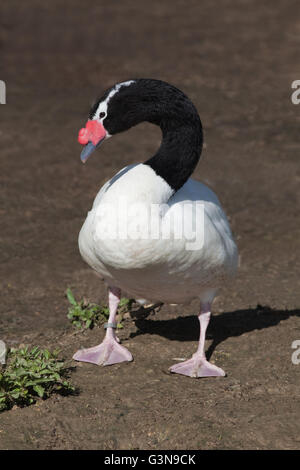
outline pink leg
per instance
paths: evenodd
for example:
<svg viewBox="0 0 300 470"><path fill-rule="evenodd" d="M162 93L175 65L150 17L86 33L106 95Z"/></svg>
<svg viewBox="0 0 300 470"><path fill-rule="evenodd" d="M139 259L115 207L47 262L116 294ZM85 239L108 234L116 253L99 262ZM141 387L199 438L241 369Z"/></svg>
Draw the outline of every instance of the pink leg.
<svg viewBox="0 0 300 470"><path fill-rule="evenodd" d="M109 317L107 325L106 334L103 342L97 346L91 348L78 350L74 355L73 359L84 362L88 362L100 365L110 365L126 361L132 361L133 358L130 352L124 347L119 344L119 340L115 334L117 309L120 299L121 293L120 289L111 287L109 289Z"/></svg>
<svg viewBox="0 0 300 470"><path fill-rule="evenodd" d="M206 302L205 304L201 304L201 308L200 313L198 317L200 324L200 334L198 347L197 352L193 355L191 359L174 365L169 369L172 372L193 377L224 376L225 376L225 372L220 368L212 364L206 360L205 351L205 339L207 327L209 323L211 314L210 310L211 304Z"/></svg>

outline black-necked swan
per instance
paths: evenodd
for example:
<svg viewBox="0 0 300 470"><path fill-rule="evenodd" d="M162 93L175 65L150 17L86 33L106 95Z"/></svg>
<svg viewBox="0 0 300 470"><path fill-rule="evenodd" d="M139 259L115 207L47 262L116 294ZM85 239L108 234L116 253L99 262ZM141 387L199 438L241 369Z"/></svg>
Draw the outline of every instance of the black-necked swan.
<svg viewBox="0 0 300 470"><path fill-rule="evenodd" d="M198 162L202 148L202 125L196 108L184 93L168 83L153 79L135 79L113 85L91 109L89 119L85 127L79 131L78 141L84 146L80 158L84 163L89 156L105 139L145 121L160 126L162 133L162 142L156 154L143 163L128 166L120 171L101 188L79 234L79 248L83 259L108 283L109 295L109 317L104 341L98 346L77 351L73 358L78 361L109 365L132 360L132 355L125 347L121 346L115 333L116 325L116 314L122 289L135 298L156 302L184 304L198 297L200 301L200 337L197 351L190 359L170 367L169 371L193 377L224 376L224 371L206 360L205 351L205 337L211 314L211 305L219 288L235 276L238 262L238 252L226 217L214 192L203 184L190 178Z"/></svg>

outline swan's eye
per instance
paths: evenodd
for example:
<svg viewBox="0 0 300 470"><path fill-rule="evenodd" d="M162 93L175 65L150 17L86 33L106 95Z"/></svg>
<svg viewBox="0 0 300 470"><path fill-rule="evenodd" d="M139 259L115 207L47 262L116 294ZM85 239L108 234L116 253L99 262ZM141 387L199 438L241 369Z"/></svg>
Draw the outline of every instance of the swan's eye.
<svg viewBox="0 0 300 470"><path fill-rule="evenodd" d="M102 112L99 114L99 118L103 118L106 117L106 113L104 112Z"/></svg>

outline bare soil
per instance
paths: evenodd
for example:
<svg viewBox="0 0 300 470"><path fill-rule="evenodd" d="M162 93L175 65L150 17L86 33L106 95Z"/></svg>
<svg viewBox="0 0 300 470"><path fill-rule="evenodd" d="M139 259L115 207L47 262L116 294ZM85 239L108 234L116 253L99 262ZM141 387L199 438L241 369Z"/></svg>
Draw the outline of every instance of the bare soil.
<svg viewBox="0 0 300 470"><path fill-rule="evenodd" d="M198 333L197 313L199 306L194 302L188 306L165 306L155 315L142 320L127 319L119 336L135 357L135 362L103 368L87 364L77 364L71 379L79 389L79 395L66 397L56 396L26 408L15 408L0 414L0 449L295 449L300 447L299 366L291 364L292 342L300 338L299 183L299 139L300 107L291 103L291 82L299 78L299 40L300 24L297 1L215 0L132 1L48 2L12 0L1 4L0 29L0 78L7 84L7 104L0 106L1 185L0 190L1 237L0 255L1 295L0 337L11 346L26 344L61 348L63 356L69 360L78 347L96 345L104 335L103 328L76 334L66 317L68 305L64 293L69 285L78 298L85 297L94 302L106 300L105 286L81 260L77 245L78 232L97 192L104 182L126 164L143 161L155 151L160 141L160 131L146 123L112 139L83 166L79 160L78 129L84 124L92 101L109 85L133 77L152 77L169 81L185 91L196 104L204 125L205 147L194 177L209 185L216 191L228 214L241 254L238 280L217 298L207 340L208 356L227 372L226 378L193 379L167 373L175 357L188 357L195 351Z"/></svg>

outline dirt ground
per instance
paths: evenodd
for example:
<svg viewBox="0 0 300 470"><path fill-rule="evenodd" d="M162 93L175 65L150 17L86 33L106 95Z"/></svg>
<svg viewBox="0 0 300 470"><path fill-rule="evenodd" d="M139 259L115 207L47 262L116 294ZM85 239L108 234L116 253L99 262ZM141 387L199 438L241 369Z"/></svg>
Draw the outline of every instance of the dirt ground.
<svg viewBox="0 0 300 470"><path fill-rule="evenodd" d="M143 161L159 146L160 132L154 126L143 124L110 140L85 165L81 165L77 131L84 124L92 101L109 85L133 77L152 77L169 81L187 93L197 106L204 126L205 148L194 176L215 190L227 212L238 244L241 258L238 280L217 298L207 340L208 356L227 372L226 378L193 379L167 373L175 357L189 357L196 349L198 332L197 301L185 306L165 306L155 315L143 320L127 319L119 336L134 356L134 362L105 368L77 363L70 379L80 390L79 395L68 397L54 396L31 407L14 409L0 414L0 449L295 449L300 447L299 366L291 364L292 342L300 338L299 184L300 180L299 149L300 106L293 105L290 98L292 80L300 79L299 58L300 21L297 2L245 0L133 1L47 2L10 0L0 6L0 77L7 85L7 104L0 106L1 185L0 190L1 240L0 252L1 296L0 337L11 346L26 344L61 348L63 356L68 359L81 346L94 346L104 335L103 328L76 335L66 316L68 305L64 292L71 287L77 298L85 297L95 302L107 300L105 286L81 259L77 247L78 232L97 192L103 183L126 164Z"/></svg>

